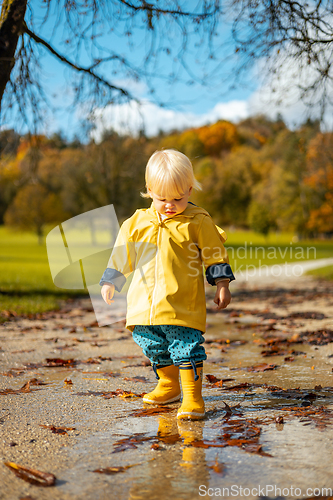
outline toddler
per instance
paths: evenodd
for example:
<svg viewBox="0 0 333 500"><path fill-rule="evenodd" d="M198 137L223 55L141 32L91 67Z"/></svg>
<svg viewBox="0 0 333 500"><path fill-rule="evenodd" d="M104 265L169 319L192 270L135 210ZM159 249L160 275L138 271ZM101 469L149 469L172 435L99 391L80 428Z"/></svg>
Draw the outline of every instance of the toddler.
<svg viewBox="0 0 333 500"><path fill-rule="evenodd" d="M227 240L224 231L215 225L208 212L188 201L192 190L202 188L195 178L190 160L180 152L171 149L154 152L146 167L146 193L141 195L153 199L150 208L138 210L122 224L107 267L100 281L102 297L109 305L116 289L119 293L132 272L133 279L128 290L126 327L133 332L133 338L150 360L158 381L156 388L143 397L145 403L165 404L181 400L179 378L180 373L183 399L177 415L178 419L202 419L205 414L204 402L201 394L203 361L207 358L203 345L206 322L206 307L203 270L204 265L208 283L217 286L214 301L219 309L225 308L230 302L229 282L234 278L223 243Z"/></svg>

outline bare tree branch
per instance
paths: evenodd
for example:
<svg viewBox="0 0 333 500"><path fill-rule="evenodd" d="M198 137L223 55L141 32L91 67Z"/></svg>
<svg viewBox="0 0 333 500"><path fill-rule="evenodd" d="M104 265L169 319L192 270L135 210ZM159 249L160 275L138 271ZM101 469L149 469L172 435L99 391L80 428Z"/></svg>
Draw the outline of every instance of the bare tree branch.
<svg viewBox="0 0 333 500"><path fill-rule="evenodd" d="M54 49L50 44L38 36L29 29L24 22L23 27L23 32L30 36L35 42L40 44L47 48L47 50L64 63L77 71L85 73L89 75L97 81L110 89L118 92L124 97L129 100L135 99L131 94L131 93L122 88L113 85L109 82L95 73L92 68L97 65L96 63L89 68L85 68L73 63L67 58Z"/></svg>
<svg viewBox="0 0 333 500"><path fill-rule="evenodd" d="M49 53L70 70L68 74L69 91L65 93L72 98L70 106L85 106L91 110L114 103L138 99L131 86L133 82L141 84L145 94L158 104L175 103L176 98L172 93L176 82L199 85L219 89L219 96L238 85L243 85L244 75L248 77L249 71L259 65L260 77L281 82L287 71L295 75L290 83L299 90L298 97L311 106L318 103L324 111L333 99L333 0L232 0L218 1L197 0L193 7L187 0L69 0L46 0L42 2L37 15L32 6L32 0L4 0L3 5L15 4L26 10L25 21L21 19L16 36L10 43L10 55L1 57L5 30L0 20L0 66L7 64L7 71L0 71L0 98L7 81L9 85L4 93L3 109L12 110L12 114L33 116L36 123L50 106L51 97L41 79L44 55ZM169 84L170 96L159 91L161 79ZM19 24L12 19L11 29Z"/></svg>

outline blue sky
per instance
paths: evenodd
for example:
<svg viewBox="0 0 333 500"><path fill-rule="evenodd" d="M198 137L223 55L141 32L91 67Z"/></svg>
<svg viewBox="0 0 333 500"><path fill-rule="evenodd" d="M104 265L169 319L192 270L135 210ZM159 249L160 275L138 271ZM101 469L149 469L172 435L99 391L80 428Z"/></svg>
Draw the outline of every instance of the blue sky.
<svg viewBox="0 0 333 500"><path fill-rule="evenodd" d="M291 92L284 96L283 103L279 106L272 101L271 87L277 83L269 80L260 86L260 73L265 61L260 61L237 82L234 88L230 88L233 82L233 69L236 56L232 43L225 45L230 36L230 27L224 22L218 27L218 35L214 39L216 60L209 60L207 47L200 43L199 37L192 36L189 41L186 59L188 67L200 77L206 70L212 77L207 79L207 85L203 86L198 83L187 84L191 77L173 59L177 54L179 39L176 28L166 26L165 35L160 41L162 46L170 48L173 57L169 57L162 51L148 69L151 76L145 81L136 82L127 74L122 71L111 76L113 82L128 89L143 103L140 109L134 102L98 107L93 114L93 120L95 127L94 136L96 140L100 138L104 128L112 127L118 131L135 133L144 126L147 135L154 135L160 129L167 131L176 128L198 126L221 119L237 121L250 115L263 112L274 119L279 111L291 127L305 119L306 111L295 93ZM74 108L70 107L72 92L71 87L78 77L45 49L40 47L39 56L43 86L56 110L50 109L45 115L39 131L50 134L61 130L68 139L72 139L75 134L79 134L82 138L86 132L82 132L81 124L86 119L86 106L78 105ZM143 25L133 29L131 38L127 38L123 34L128 27L125 22L117 24L115 31L100 38L99 43L125 57L140 68L147 49L147 43L150 33L141 29ZM36 32L60 52L74 62L77 56L70 44L60 43L69 35L63 31L63 17L57 23L56 12L51 12L48 21L42 24L43 12L43 3L35 3L31 6ZM97 52L88 47L79 53L79 62L86 67L89 63L88 51L97 57ZM161 74L167 75L171 72L177 73L178 77L171 84L160 78ZM98 71L101 76L110 77L111 67L105 66ZM9 127L18 124L17 120L8 122L5 126ZM156 91L153 97L149 92L149 83ZM223 61L219 74L214 69ZM161 101L166 105L162 108L157 104ZM194 2L187 2L193 8Z"/></svg>

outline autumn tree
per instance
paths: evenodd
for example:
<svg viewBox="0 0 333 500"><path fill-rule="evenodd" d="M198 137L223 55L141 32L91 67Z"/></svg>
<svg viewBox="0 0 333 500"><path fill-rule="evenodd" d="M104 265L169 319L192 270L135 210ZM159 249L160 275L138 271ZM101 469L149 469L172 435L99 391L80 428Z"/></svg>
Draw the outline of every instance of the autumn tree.
<svg viewBox="0 0 333 500"><path fill-rule="evenodd" d="M50 223L61 222L67 218L67 214L63 211L60 199L53 193L48 192L42 185L26 185L19 191L5 214L4 219L6 225L20 229L33 231L38 235L39 244L42 244L45 224Z"/></svg>
<svg viewBox="0 0 333 500"><path fill-rule="evenodd" d="M167 135L160 139L159 144L158 143L159 148L167 148L176 149L182 151L186 155L193 161L198 158L205 156L205 152L204 145L200 139L198 133L197 129L190 128L185 130L181 132L173 133Z"/></svg>
<svg viewBox="0 0 333 500"><path fill-rule="evenodd" d="M20 171L18 163L15 159L15 157L7 155L0 158L0 223L3 223L3 218L6 211L8 207L14 198L16 194L18 188L17 183L20 177Z"/></svg>
<svg viewBox="0 0 333 500"><path fill-rule="evenodd" d="M265 184L259 184L261 185L256 185L252 192L252 198L248 210L248 222L249 226L252 230L265 236L267 236L272 229L276 228L275 217L271 204L270 193L265 190Z"/></svg>
<svg viewBox="0 0 333 500"><path fill-rule="evenodd" d="M57 159L57 151L53 150L47 138L42 136L33 136L26 138L21 138L15 157L7 161L3 158L0 162L0 170L3 174L0 178L0 191L5 185L5 175L10 176L9 184L12 188L12 196L6 202L3 219L6 225L20 229L34 231L37 235L41 244L45 224L60 222L68 217L68 213L63 208L61 197L61 191L64 180L63 173Z"/></svg>
<svg viewBox="0 0 333 500"><path fill-rule="evenodd" d="M207 208L218 224L227 225L234 225L240 227L247 227L248 223L248 208L251 201L252 188L255 180L253 166L255 151L251 148L243 147L230 152L223 159L211 157L206 157L199 162L195 168L196 176L203 186L203 190L195 195L195 199L198 203Z"/></svg>
<svg viewBox="0 0 333 500"><path fill-rule="evenodd" d="M231 150L233 146L237 145L238 139L237 129L235 125L227 121L222 120L213 124L202 127L200 127L197 131L198 136L203 145L204 149L206 155L217 157L221 155L221 153Z"/></svg>
<svg viewBox="0 0 333 500"><path fill-rule="evenodd" d="M308 188L305 183L306 173L306 159L307 151L310 141L318 132L319 123L315 122L308 122L295 131L291 131L287 129L280 132L275 139L273 144L268 148L269 155L274 163L274 168L271 168L268 174L269 180L269 194L271 211L274 213L277 226L282 231L286 230L294 232L300 237L304 237L309 235L309 231L307 227L307 222L309 218L309 209Z"/></svg>
<svg viewBox="0 0 333 500"><path fill-rule="evenodd" d="M310 189L309 195L310 213L309 219L307 223L308 228L315 233L333 233L333 133L318 133L310 142L307 152L307 174L305 178L305 183Z"/></svg>
<svg viewBox="0 0 333 500"><path fill-rule="evenodd" d="M114 204L118 218L122 220L133 214L138 206L142 206L144 202L140 195L140 190L144 191L145 185L144 178L145 166L149 156L146 151L147 142L144 137L137 139L121 136L113 132L105 135L103 140L98 144L91 143L77 150L70 148L65 149L61 154L62 169L67 180L63 182L62 195L64 209L74 215L109 204Z"/></svg>

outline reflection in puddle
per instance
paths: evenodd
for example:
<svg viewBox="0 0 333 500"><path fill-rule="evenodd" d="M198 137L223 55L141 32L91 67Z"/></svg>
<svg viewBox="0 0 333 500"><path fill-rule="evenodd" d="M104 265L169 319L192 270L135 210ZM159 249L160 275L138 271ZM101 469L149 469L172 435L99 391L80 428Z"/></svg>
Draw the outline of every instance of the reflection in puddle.
<svg viewBox="0 0 333 500"><path fill-rule="evenodd" d="M170 413L142 418L130 417L132 410L125 401L108 400L110 421L108 430L100 430L100 423L108 419L103 412L91 412L84 423L95 422L95 431L71 448L73 466L67 478L75 476L75 483L69 480L61 489L72 496L85 490L85 498L93 499L92 477L85 471L105 467L116 467L134 465L123 473L94 479L95 488L103 486L104 498L164 500L164 499L187 500L211 496L206 494L224 487L230 498L242 498L241 489L249 488L246 498L257 499L261 496L292 498L279 493L297 488L302 492L297 498L305 498L307 488L331 487L331 458L333 454L333 428L331 375L322 352L307 345L300 346L305 355L296 356L293 362L285 362L283 356L266 357L265 362L278 365L278 369L261 372L247 372L244 368L262 363L261 348L253 339L261 338L253 327L238 329L236 325L213 324L214 316L206 336L209 341L225 338L231 342L207 343L208 357L204 373L213 375L218 379L228 379L218 388L206 379L203 392L207 409L206 420L194 422L176 421L177 404L169 405L174 410ZM142 402L131 403L137 409L142 408ZM119 443L131 445L119 451ZM72 374L62 371L61 379ZM251 494L256 491L264 494Z"/></svg>
<svg viewBox="0 0 333 500"><path fill-rule="evenodd" d="M142 399L136 398L125 400L120 398L106 399L95 394L115 390L120 387L139 393L150 390L155 383L152 378L149 383L139 379L140 375L149 377L149 369L133 361L130 366L122 367L120 357L95 366L84 365L71 368L42 368L29 372L29 378L36 377L50 384L47 388L27 396L26 404L43 397L51 412L46 423L76 426L78 434L66 438L67 465L61 471L61 482L57 487L57 497L66 500L127 499L158 500L189 500L212 496L204 492L225 488L231 498L248 498L252 500L262 497L307 498L306 488L331 487L333 446L332 368L322 350L306 344L290 346L305 353L294 357L294 361L285 361L285 356L262 356L259 342L262 337L253 318L240 324L222 323L220 314L208 316L209 327L206 334L208 359L204 366L205 374L215 376L204 380L203 391L207 412L206 420L194 422L176 421L178 404L169 405L170 413L141 417L131 416L143 408ZM92 472L98 468L132 466L111 476ZM264 362L277 365L277 369L265 371L247 371L247 369ZM62 403L65 418L58 422L59 408L52 408L52 398ZM301 495L295 496L282 494L283 489L300 488ZM250 493L242 496L240 488L248 488ZM66 386L65 379L72 379L73 386ZM117 373L118 377L111 377L110 373ZM22 386L21 379L14 383Z"/></svg>

